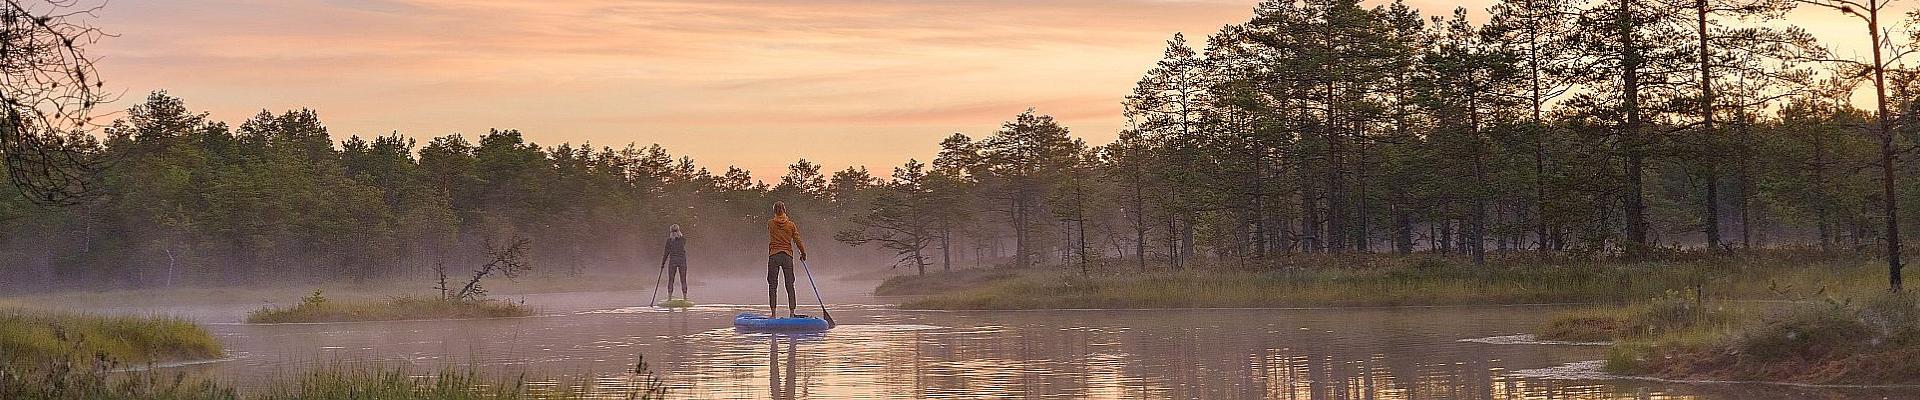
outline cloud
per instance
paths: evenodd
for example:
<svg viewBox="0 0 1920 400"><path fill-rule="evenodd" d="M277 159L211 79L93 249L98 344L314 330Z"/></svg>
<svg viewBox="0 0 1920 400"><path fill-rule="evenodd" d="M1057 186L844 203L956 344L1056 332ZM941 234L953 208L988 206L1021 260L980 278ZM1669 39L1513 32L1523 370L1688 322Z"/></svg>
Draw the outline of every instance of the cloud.
<svg viewBox="0 0 1920 400"><path fill-rule="evenodd" d="M715 165L780 166L793 158L776 147L742 145L801 135L846 144L812 156L826 162L891 166L909 156L932 154L932 143L956 130L982 137L1027 106L1052 114L1097 145L1111 138L1122 122L1118 102L1160 55L1165 38L1182 31L1196 43L1220 26L1246 21L1256 0L320 0L113 1L95 24L116 35L95 47L106 83L130 92L129 102L149 90L166 89L222 119L239 120L261 109L311 108L319 111L337 135L400 132L421 136L509 127L526 129L538 142L665 143ZM1796 13L1814 32L1835 38L1855 30L1836 29L1836 15ZM1462 4L1414 0L1426 15L1440 15L1461 4L1479 14L1491 1Z"/></svg>

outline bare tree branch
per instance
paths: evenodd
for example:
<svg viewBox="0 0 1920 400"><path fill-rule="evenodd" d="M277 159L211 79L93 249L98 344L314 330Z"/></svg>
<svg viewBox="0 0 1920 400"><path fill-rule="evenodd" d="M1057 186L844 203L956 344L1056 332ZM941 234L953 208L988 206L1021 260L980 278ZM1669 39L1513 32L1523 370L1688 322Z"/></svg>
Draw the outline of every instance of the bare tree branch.
<svg viewBox="0 0 1920 400"><path fill-rule="evenodd" d="M50 205L71 205L99 195L94 172L99 161L80 151L84 139L78 133L91 125L90 111L101 103L112 100L98 77L94 66L97 59L87 55L85 48L109 36L85 22L106 4L82 5L79 0L2 0L0 4L0 106L0 149L11 183L33 202Z"/></svg>

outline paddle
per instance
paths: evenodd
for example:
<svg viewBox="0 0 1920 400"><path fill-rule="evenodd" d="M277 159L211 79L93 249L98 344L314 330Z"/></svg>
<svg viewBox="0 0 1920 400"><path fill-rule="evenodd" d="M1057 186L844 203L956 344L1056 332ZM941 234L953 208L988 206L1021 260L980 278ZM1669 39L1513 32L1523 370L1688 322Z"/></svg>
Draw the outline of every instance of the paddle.
<svg viewBox="0 0 1920 400"><path fill-rule="evenodd" d="M824 304L817 287L811 274L810 267L803 258L801 263L809 280L809 283L816 295L816 300L822 310L823 316L827 323L829 328L837 326Z"/></svg>
<svg viewBox="0 0 1920 400"><path fill-rule="evenodd" d="M662 276L666 267L666 259L664 255L663 258L660 270L656 275L656 283L650 294L649 308L656 305L657 291ZM670 292L668 296L672 296Z"/></svg>

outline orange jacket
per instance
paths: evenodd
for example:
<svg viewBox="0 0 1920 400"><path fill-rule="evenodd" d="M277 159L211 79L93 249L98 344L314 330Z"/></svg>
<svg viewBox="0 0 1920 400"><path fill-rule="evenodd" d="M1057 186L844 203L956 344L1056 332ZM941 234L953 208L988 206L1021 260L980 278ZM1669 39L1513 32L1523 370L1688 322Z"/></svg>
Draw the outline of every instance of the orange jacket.
<svg viewBox="0 0 1920 400"><path fill-rule="evenodd" d="M779 214L769 221L768 226L770 241L770 255L785 252L790 256L794 255L793 250L797 247L801 255L806 253L805 247L801 240L797 231L797 227L786 214Z"/></svg>

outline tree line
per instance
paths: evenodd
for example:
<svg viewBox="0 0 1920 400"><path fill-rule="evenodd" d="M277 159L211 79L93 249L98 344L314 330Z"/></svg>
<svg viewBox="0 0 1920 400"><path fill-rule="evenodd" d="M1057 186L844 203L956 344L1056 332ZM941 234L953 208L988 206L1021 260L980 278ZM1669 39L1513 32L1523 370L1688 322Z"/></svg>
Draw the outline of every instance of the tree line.
<svg viewBox="0 0 1920 400"><path fill-rule="evenodd" d="M189 282L250 282L287 276L371 278L427 272L493 243L532 237L530 258L548 271L646 264L657 256L658 226L678 222L723 264L756 265L760 254L739 251L739 243L758 243L771 200L790 202L811 236L879 250L916 271L965 265L1060 266L1088 271L1097 266L1179 270L1208 264L1272 268L1308 253L1454 253L1484 263L1489 254L1622 257L1780 247L1863 253L1884 248L1898 289L1898 229L1913 225L1915 186L1896 181L1918 167L1899 158L1915 144L1913 75L1877 50L1893 40L1876 40L1874 60L1842 60L1783 17L1797 5L1830 7L1861 18L1879 38L1881 2L1791 2L1771 0L1504 0L1490 7L1486 23L1471 22L1465 9L1430 17L1400 2L1366 8L1355 0L1263 1L1246 22L1226 25L1197 46L1178 33L1121 104L1129 123L1114 142L1090 146L1053 118L1030 109L978 138L955 132L931 161L910 160L879 175L859 167L828 173L800 159L775 183L760 182L738 167L716 172L654 147L536 146L515 130L493 130L472 142L457 134L417 141L397 134L333 142L313 110L261 113L233 127L192 112L179 99L155 92L97 135L71 134L58 144L101 166L101 198L65 208L38 207L18 195L0 203L0 270L20 283L75 282L143 287ZM1863 82L1878 96L1874 112L1851 102Z"/></svg>
<svg viewBox="0 0 1920 400"><path fill-rule="evenodd" d="M1896 182L1917 167L1898 156L1912 150L1916 127L1901 122L1915 111L1914 75L1880 50L1893 47L1879 18L1885 2L1749 0L1504 0L1488 8L1486 23L1474 23L1464 8L1429 17L1399 1L1369 8L1354 0L1262 1L1248 21L1225 26L1197 46L1178 33L1123 103L1129 125L1112 144L1086 146L1045 115L1022 114L985 139L951 136L929 167L913 160L896 169L874 208L854 222L868 228L842 233L852 243L879 241L913 266L945 265L959 242L1022 266L1038 262L1081 266L1123 260L1143 270L1213 263L1262 267L1286 266L1291 254L1455 252L1483 264L1489 254L1648 258L1676 252L1727 252L1768 246L1887 255L1894 288L1899 288L1898 229L1913 225L1915 186ZM1874 59L1844 60L1785 18L1799 5L1857 16L1873 33ZM1878 112L1859 109L1851 101L1864 83L1877 97Z"/></svg>
<svg viewBox="0 0 1920 400"><path fill-rule="evenodd" d="M582 273L588 270L649 271L657 264L669 224L680 224L693 238L694 259L708 269L764 265L765 224L774 198L789 201L797 214L819 217L803 227L825 253L851 251L830 245L837 221L823 216L850 214L859 207L848 192L874 180L858 167L824 175L820 165L801 159L776 184L757 181L745 169L708 170L659 146L612 148L568 144L546 147L530 142L519 130L493 130L473 140L457 134L419 140L397 134L334 141L315 111L262 112L234 126L192 110L179 98L155 91L95 135L77 133L59 138L64 152L97 166L99 196L77 204L48 208L19 193L0 201L0 272L13 287L49 285L126 287L377 279L410 276L427 283L435 270L460 270L486 262L485 250L527 240L526 258L548 273Z"/></svg>

